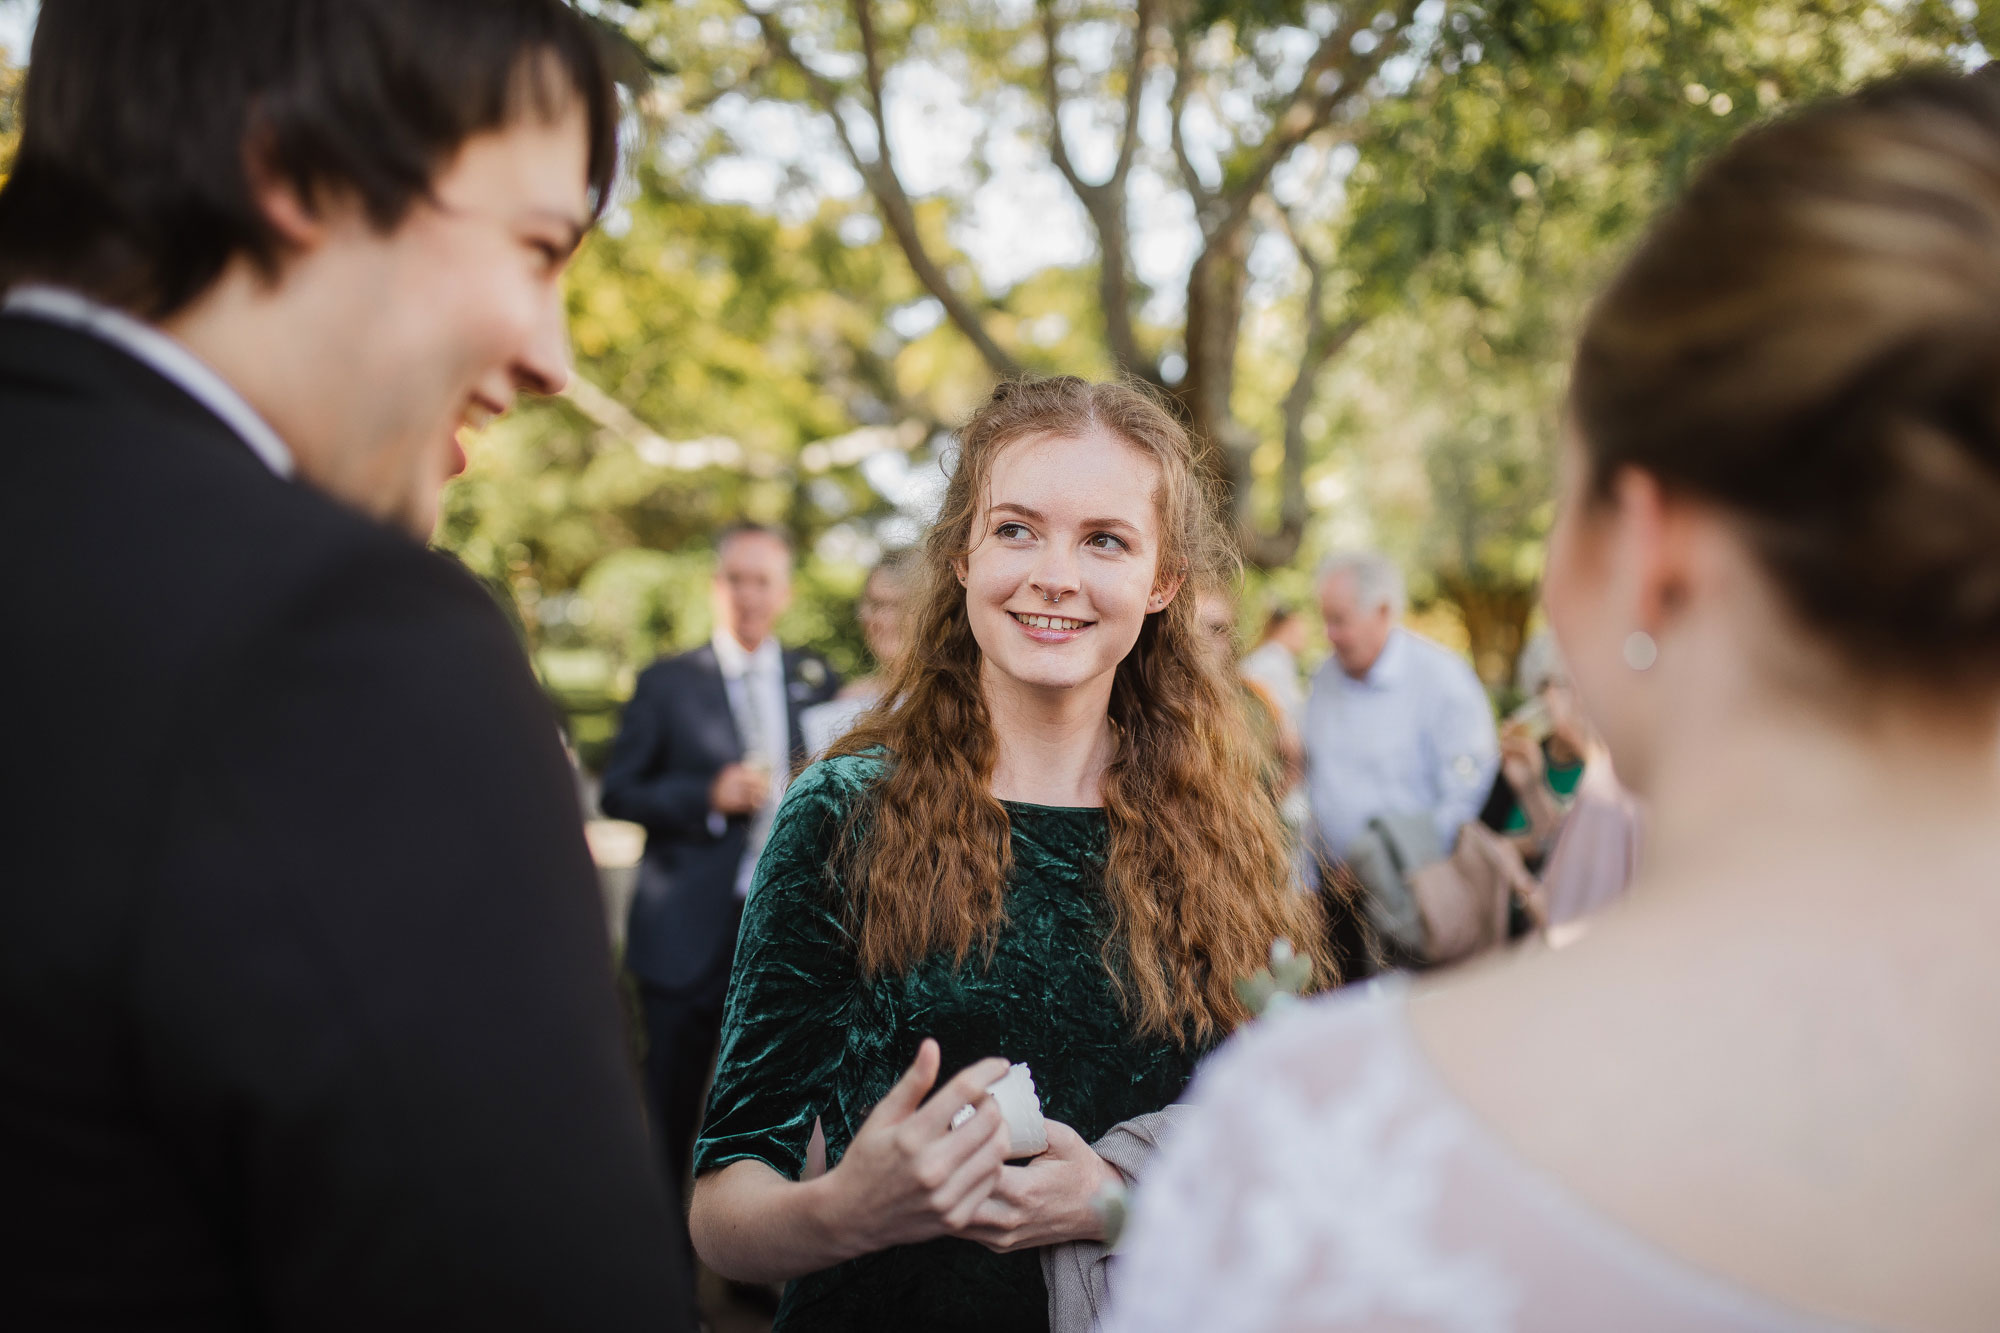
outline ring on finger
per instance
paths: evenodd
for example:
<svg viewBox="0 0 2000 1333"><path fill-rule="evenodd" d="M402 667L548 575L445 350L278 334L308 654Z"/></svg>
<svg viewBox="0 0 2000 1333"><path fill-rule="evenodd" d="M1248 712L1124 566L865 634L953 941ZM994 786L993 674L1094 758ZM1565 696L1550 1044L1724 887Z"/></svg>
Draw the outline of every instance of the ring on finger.
<svg viewBox="0 0 2000 1333"><path fill-rule="evenodd" d="M959 1108L953 1115L948 1126L951 1130L955 1130L975 1117L977 1110L976 1105L968 1102Z"/></svg>

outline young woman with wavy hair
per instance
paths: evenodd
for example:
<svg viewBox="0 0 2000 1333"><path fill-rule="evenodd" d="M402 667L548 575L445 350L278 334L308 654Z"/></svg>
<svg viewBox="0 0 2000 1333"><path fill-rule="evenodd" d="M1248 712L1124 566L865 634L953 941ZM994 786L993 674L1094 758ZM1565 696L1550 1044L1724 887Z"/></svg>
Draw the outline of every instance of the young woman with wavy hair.
<svg viewBox="0 0 2000 1333"><path fill-rule="evenodd" d="M1002 385L959 434L959 461L925 548L908 652L893 666L883 703L791 786L760 864L742 929L716 1082L698 1156L692 1230L707 1262L734 1278L793 1281L778 1327L1041 1330L1048 1316L1037 1246L1102 1236L1094 1198L1116 1174L1088 1145L1115 1125L1175 1100L1199 1056L1246 1017L1233 982L1258 970L1277 936L1316 948L1322 933L1310 900L1292 890L1282 827L1257 772L1234 688L1200 643L1189 580L1212 576L1228 557L1183 428L1141 388L1064 377ZM1048 1150L1025 1165L1005 1165L1008 1132L985 1089L1011 1061L1030 1064L1048 1117ZM823 1126L830 1171L802 1181L815 1120ZM953 1115L970 1103L978 1113L956 1130ZM941 1067L964 1068L933 1094Z"/></svg>

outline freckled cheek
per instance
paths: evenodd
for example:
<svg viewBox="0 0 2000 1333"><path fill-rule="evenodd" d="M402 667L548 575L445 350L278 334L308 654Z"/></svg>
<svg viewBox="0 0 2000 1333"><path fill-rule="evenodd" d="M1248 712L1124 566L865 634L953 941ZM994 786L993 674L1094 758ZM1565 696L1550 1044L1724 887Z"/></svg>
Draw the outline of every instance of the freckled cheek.
<svg viewBox="0 0 2000 1333"><path fill-rule="evenodd" d="M976 553L969 563L967 582L968 592L974 606L996 609L1015 596L1027 578L1031 561L1020 553L997 551L982 551Z"/></svg>
<svg viewBox="0 0 2000 1333"><path fill-rule="evenodd" d="M1084 581L1086 591L1090 598L1092 610L1100 621L1119 624L1129 621L1136 623L1143 617L1151 587L1149 579L1122 571L1107 570L1094 577L1087 575Z"/></svg>

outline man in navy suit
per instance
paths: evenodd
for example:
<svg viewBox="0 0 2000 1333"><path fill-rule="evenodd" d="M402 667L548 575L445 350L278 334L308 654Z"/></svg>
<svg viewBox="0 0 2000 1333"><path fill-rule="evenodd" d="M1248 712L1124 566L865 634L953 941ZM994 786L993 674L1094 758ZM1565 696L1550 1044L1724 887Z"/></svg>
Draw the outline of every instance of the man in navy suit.
<svg viewBox="0 0 2000 1333"><path fill-rule="evenodd" d="M788 773L805 754L798 720L801 710L831 698L840 682L822 659L808 652L781 648L773 631L790 600L792 554L787 538L772 528L738 523L718 538L714 599L716 628L711 644L653 664L640 676L604 776L601 801L606 814L644 825L649 835L628 920L626 960L640 987L648 1044L646 1076L663 1171L676 1183L687 1176L709 1064L714 1058L743 901Z"/></svg>

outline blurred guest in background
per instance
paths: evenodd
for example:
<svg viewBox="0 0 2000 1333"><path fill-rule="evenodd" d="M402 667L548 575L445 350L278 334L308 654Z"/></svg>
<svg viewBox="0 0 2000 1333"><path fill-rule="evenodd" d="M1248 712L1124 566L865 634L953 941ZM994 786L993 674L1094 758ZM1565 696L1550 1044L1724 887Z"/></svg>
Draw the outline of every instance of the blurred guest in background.
<svg viewBox="0 0 2000 1333"><path fill-rule="evenodd" d="M1321 608L1332 655L1314 677L1303 731L1314 838L1325 856L1336 861L1375 815L1430 814L1443 847L1450 848L1460 827L1477 817L1499 762L1492 709L1477 676L1460 656L1398 624L1404 608L1404 580L1395 562L1376 552L1357 552L1330 556L1318 571Z"/></svg>
<svg viewBox="0 0 2000 1333"><path fill-rule="evenodd" d="M1416 939L1398 939L1387 920L1398 912L1385 907L1386 887L1349 874L1345 863L1374 820L1404 818L1422 830L1431 855L1452 852L1462 827L1476 818L1499 765L1493 715L1483 688L1468 664L1452 652L1400 625L1405 599L1402 571L1382 553L1356 552L1331 555L1319 568L1320 608L1332 653L1313 678L1303 735L1309 815L1303 850L1308 881L1317 876L1337 959L1346 978L1353 981L1387 966L1415 965L1425 960ZM1390 871L1401 881L1414 865Z"/></svg>
<svg viewBox="0 0 2000 1333"><path fill-rule="evenodd" d="M1303 767L1297 734L1279 701L1260 683L1243 672L1237 656L1235 635L1237 619L1236 603L1224 584L1218 580L1205 583L1196 595L1196 615L1202 641L1213 654L1215 669L1224 679L1234 680L1265 786L1275 803L1281 802L1297 782Z"/></svg>
<svg viewBox="0 0 2000 1333"><path fill-rule="evenodd" d="M1619 782L1608 751L1599 746L1593 750L1540 873L1540 912L1542 925L1555 929L1574 922L1621 895L1631 885L1639 870L1643 820L1640 801Z"/></svg>
<svg viewBox="0 0 2000 1333"><path fill-rule="evenodd" d="M2000 1064L1991 1057L2000 1015L2000 260L2000 88L1992 77L1931 74L1881 86L1750 132L1701 171L1590 313L1574 366L1562 493L1544 595L1580 698L1651 817L1643 882L1569 947L1501 961L1434 987L1395 986L1298 1008L1218 1058L1196 1083L1197 1116L1141 1191L1115 1330L1293 1330L1376 1327L1776 1330L1988 1328L2000 1303L1995 1240L2000 1208Z"/></svg>
<svg viewBox="0 0 2000 1333"><path fill-rule="evenodd" d="M885 554L867 576L858 608L858 620L877 671L844 684L834 699L802 711L800 722L807 759L817 758L865 712L880 701L896 661L906 646L911 552L902 551Z"/></svg>
<svg viewBox="0 0 2000 1333"><path fill-rule="evenodd" d="M833 695L839 682L820 657L780 646L774 631L791 598L792 549L782 532L759 525L739 522L717 539L712 599L716 628L709 644L653 664L640 675L604 772L601 803L606 815L643 825L648 835L628 916L625 962L638 983L646 1031L646 1079L662 1171L678 1190L686 1178L710 1064L714 1057L736 935L751 877L787 775L805 752L798 716Z"/></svg>
<svg viewBox="0 0 2000 1333"><path fill-rule="evenodd" d="M1577 709L1551 635L1545 630L1531 638L1521 654L1516 676L1524 701L1504 722L1500 730L1500 765L1480 817L1488 826L1512 839L1530 869L1538 869L1546 858L1584 774L1586 763L1600 748Z"/></svg>
<svg viewBox="0 0 2000 1333"><path fill-rule="evenodd" d="M0 196L0 522L36 567L12 589L0 688L17 702L0 779L0 1298L15 1329L688 1329L692 1296L647 1143L595 883L554 718L498 608L461 568L426 551L444 481L465 462L456 435L568 377L561 275L613 180L619 104L589 24L557 0L48 0L39 8L18 158Z"/></svg>
<svg viewBox="0 0 2000 1333"><path fill-rule="evenodd" d="M1173 1103L1200 1053L1247 1016L1234 984L1264 964L1273 938L1314 939L1311 902L1289 891L1283 832L1256 782L1228 676L1218 669L1182 585L1219 568L1225 539L1205 500L1189 436L1167 408L1139 388L1066 377L1003 384L959 434L960 458L927 543L909 630L922 649L898 657L884 709L871 713L791 787L747 908L715 1087L700 1146L692 1223L704 1259L740 1279L792 1279L776 1327L833 1333L891 1328L1034 1332L1050 1325L1041 1248L1105 1238L1096 1195L1121 1174L1092 1147L1116 1127ZM1028 1064L1046 1116L1046 1142L1015 1142L987 1089L1012 1061ZM814 1121L823 1124L829 1171L803 1179Z"/></svg>
<svg viewBox="0 0 2000 1333"><path fill-rule="evenodd" d="M1621 894L1638 870L1640 819L1637 800L1618 783L1608 751L1582 714L1552 636L1545 631L1532 639L1522 655L1520 678L1529 697L1501 729L1501 770L1481 819L1514 839L1527 864L1540 875L1535 924L1560 927Z"/></svg>
<svg viewBox="0 0 2000 1333"><path fill-rule="evenodd" d="M1259 685L1276 702L1294 733L1303 722L1306 698L1302 683L1300 658L1305 648L1308 630L1305 617L1288 607L1277 605L1270 611L1255 645L1242 661L1240 669L1243 676Z"/></svg>

